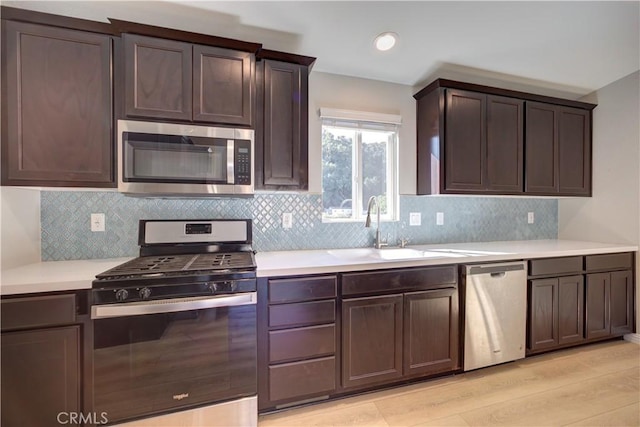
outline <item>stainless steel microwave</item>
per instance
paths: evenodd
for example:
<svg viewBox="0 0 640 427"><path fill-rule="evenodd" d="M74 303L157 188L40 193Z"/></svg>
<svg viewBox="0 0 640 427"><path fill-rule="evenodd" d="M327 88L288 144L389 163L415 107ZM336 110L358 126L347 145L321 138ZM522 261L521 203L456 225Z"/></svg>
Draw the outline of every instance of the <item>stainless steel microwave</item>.
<svg viewBox="0 0 640 427"><path fill-rule="evenodd" d="M252 195L254 190L254 131L250 129L240 129L179 124L117 120L118 191L126 194L144 196L219 196L224 195L247 196Z"/></svg>

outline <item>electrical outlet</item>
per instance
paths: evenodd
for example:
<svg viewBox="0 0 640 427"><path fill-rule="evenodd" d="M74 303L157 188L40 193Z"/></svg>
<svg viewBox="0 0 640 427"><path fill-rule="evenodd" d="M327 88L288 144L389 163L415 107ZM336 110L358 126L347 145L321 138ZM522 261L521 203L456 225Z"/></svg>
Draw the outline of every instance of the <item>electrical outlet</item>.
<svg viewBox="0 0 640 427"><path fill-rule="evenodd" d="M410 222L410 226L420 226L421 224L421 213L419 212L410 212L410 218L409 216Z"/></svg>
<svg viewBox="0 0 640 427"><path fill-rule="evenodd" d="M529 224L533 224L535 221L534 212L528 212L528 215L527 220Z"/></svg>
<svg viewBox="0 0 640 427"><path fill-rule="evenodd" d="M282 227L285 229L291 229L292 227L292 213L283 213L282 220Z"/></svg>
<svg viewBox="0 0 640 427"><path fill-rule="evenodd" d="M91 224L91 231L94 232L104 232L105 230L105 214L103 213L92 213L91 216L90 220Z"/></svg>
<svg viewBox="0 0 640 427"><path fill-rule="evenodd" d="M444 213L442 212L437 212L436 215L436 225L443 225L444 223Z"/></svg>

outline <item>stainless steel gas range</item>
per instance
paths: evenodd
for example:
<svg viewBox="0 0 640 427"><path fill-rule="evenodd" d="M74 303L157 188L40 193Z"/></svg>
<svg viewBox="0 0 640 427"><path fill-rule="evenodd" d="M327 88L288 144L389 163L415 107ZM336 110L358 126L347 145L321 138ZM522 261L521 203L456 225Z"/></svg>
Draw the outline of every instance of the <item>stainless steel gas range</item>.
<svg viewBox="0 0 640 427"><path fill-rule="evenodd" d="M110 424L196 408L207 408L197 421L199 426L257 426L256 325L256 266L251 244L251 220L141 220L139 233L140 257L98 275L92 285L94 411Z"/></svg>

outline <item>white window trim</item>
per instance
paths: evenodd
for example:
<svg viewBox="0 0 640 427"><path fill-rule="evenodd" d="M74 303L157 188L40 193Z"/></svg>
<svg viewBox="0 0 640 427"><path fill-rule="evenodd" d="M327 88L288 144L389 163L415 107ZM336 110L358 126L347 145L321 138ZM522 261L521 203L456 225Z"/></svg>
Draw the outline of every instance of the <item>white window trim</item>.
<svg viewBox="0 0 640 427"><path fill-rule="evenodd" d="M361 129L373 129L377 126L360 126L356 123L374 123L395 131L395 138L390 138L387 143L391 153L391 157L387 163L387 193L392 197L387 202L393 206L393 215L381 215L381 222L391 222L399 220L400 199L399 194L399 127L402 122L402 117L398 115L328 108L320 108L319 113L322 120L322 126L351 127ZM352 158L354 170L358 166L358 170L354 178L354 184L352 188L352 208L359 199L361 191L360 180L362 173L362 163L359 158L362 147L361 134L357 132L357 138L353 146L354 152ZM360 222L364 220L357 211L354 218L328 218L322 215L322 223L350 222ZM333 119L338 122L330 123Z"/></svg>
<svg viewBox="0 0 640 427"><path fill-rule="evenodd" d="M398 125L398 126L402 124L402 117L399 115L388 114L382 113L368 112L348 110L328 108L320 108L320 117L323 119L333 119L349 121L367 122L382 123Z"/></svg>

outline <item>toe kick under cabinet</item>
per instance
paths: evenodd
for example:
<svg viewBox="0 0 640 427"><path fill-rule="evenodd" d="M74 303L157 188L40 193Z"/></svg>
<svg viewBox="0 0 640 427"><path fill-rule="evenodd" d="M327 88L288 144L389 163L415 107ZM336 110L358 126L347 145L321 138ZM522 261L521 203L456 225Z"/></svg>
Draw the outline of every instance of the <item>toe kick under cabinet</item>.
<svg viewBox="0 0 640 427"><path fill-rule="evenodd" d="M633 273L634 253L607 254L539 259L529 261L528 301L527 354L534 354L556 349L574 346L582 343L617 337L634 332L634 277Z"/></svg>

